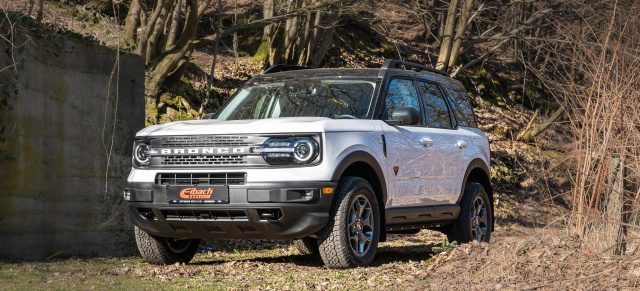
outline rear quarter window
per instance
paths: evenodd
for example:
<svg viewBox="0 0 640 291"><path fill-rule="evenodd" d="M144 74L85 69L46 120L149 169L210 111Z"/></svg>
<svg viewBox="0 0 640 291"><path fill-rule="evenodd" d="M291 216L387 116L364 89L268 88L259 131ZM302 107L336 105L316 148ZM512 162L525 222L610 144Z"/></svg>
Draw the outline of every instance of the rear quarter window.
<svg viewBox="0 0 640 291"><path fill-rule="evenodd" d="M448 98L450 102L453 106L452 110L456 120L459 126L472 127L477 127L477 125L473 111L471 106L470 101L465 91L454 88L447 88L448 94Z"/></svg>

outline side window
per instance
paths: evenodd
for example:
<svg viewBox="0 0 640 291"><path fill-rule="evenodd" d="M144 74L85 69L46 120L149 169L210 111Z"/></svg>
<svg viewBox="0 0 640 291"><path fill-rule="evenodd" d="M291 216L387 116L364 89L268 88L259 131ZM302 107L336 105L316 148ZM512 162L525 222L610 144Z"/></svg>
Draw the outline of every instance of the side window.
<svg viewBox="0 0 640 291"><path fill-rule="evenodd" d="M460 90L450 89L448 91L450 96L449 100L450 100L453 106L452 110L457 121L459 126L473 127L477 127L473 111L468 97L466 92Z"/></svg>
<svg viewBox="0 0 640 291"><path fill-rule="evenodd" d="M424 108L427 114L429 120L428 125L432 127L439 128L443 128L450 129L452 128L450 115L447 104L442 94L437 85L432 84L423 82L420 82L420 88L423 95Z"/></svg>
<svg viewBox="0 0 640 291"><path fill-rule="evenodd" d="M402 107L410 107L414 108L420 112L420 107L417 93L412 80L398 79L393 79L390 83L387 92L386 97L386 101L387 119L391 120L393 111L395 108Z"/></svg>

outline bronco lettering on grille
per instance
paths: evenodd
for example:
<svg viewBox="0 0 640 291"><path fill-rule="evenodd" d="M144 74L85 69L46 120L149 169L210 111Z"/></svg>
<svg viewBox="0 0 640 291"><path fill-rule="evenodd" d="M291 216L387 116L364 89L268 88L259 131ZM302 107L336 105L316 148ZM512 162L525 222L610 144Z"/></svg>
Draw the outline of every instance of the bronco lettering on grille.
<svg viewBox="0 0 640 291"><path fill-rule="evenodd" d="M209 199L213 193L213 188L211 188L203 189L199 190L195 188L184 188L180 193L180 197L184 199Z"/></svg>

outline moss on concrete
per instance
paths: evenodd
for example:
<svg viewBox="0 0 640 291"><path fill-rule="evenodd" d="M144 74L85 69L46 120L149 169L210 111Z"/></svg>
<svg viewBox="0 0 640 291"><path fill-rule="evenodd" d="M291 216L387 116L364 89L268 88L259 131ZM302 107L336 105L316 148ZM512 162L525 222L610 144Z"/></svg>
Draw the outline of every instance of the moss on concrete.
<svg viewBox="0 0 640 291"><path fill-rule="evenodd" d="M37 25L29 26L16 22L20 27L15 30L16 42L23 44L10 58L0 58L0 67L8 59L16 59L16 67L0 72L0 126L11 124L11 135L0 143L0 205L2 237L0 244L4 256L26 259L41 258L49 253L118 255L128 251L122 245L132 246L132 232L126 221L123 201L120 197L130 166L130 152L134 133L143 127L144 61L137 56L121 55L120 85L117 91L115 82L109 83L117 51L82 41L71 35L48 31L46 27ZM7 52L8 44L0 39L0 52ZM6 27L0 25L0 33L6 32ZM118 106L116 111L116 95L118 95ZM110 88L103 94L106 85Z"/></svg>

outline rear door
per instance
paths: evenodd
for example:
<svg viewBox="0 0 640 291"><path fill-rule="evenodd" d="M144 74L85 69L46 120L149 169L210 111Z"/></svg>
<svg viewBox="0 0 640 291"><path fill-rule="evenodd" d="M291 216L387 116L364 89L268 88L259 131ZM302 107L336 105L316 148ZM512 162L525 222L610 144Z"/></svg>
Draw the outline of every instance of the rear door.
<svg viewBox="0 0 640 291"><path fill-rule="evenodd" d="M429 188L432 195L442 200L446 200L449 204L455 204L461 191L461 185L466 168L465 159L465 151L468 151L469 138L465 132L460 128L456 126L456 120L452 114L452 108L446 100L441 87L437 84L424 81L419 81L418 86L424 110L426 114L426 123L429 129L429 136L433 141L433 149L435 153L432 157L429 162L433 164L430 178L432 186Z"/></svg>
<svg viewBox="0 0 640 291"><path fill-rule="evenodd" d="M433 133L431 128L426 127L426 121L422 102L415 81L411 79L395 78L390 81L385 98L386 113L384 118L391 119L394 108L403 107L412 107L419 111L423 117L419 125L403 126L391 126L382 122L382 126L385 136L387 151L387 158L386 169L387 177L392 177L387 182L387 187L390 191L386 207L407 207L424 206L449 203L449 197L445 194L446 192L439 183L440 178L435 175L442 175L440 169L443 165L438 156L436 137Z"/></svg>

